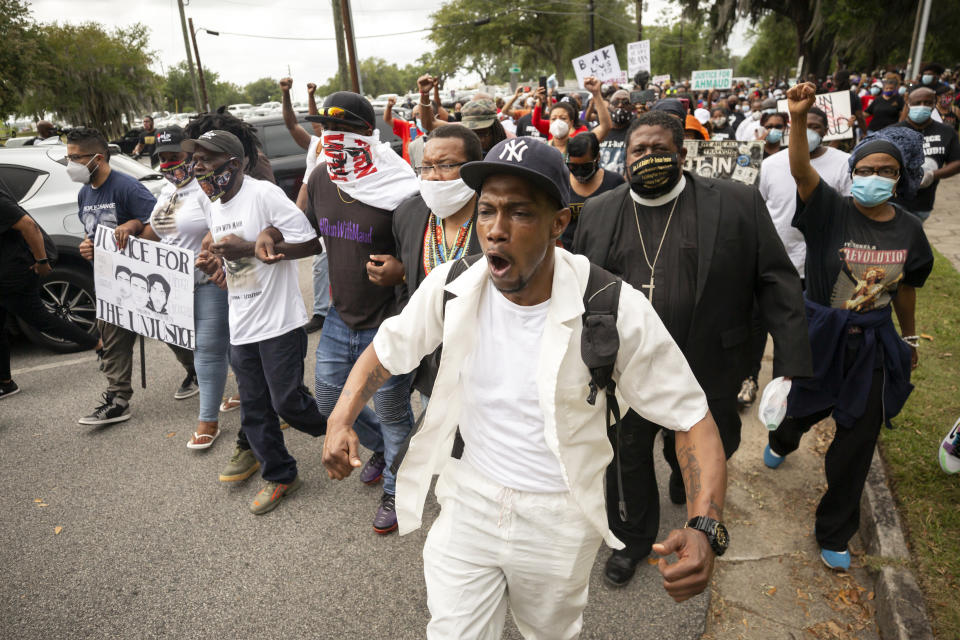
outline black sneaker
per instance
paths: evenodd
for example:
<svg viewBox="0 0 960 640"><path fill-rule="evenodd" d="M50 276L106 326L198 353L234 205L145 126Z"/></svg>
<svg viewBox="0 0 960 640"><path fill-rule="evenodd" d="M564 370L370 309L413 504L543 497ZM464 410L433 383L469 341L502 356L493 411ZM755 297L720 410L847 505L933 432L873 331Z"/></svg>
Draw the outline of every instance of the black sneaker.
<svg viewBox="0 0 960 640"><path fill-rule="evenodd" d="M174 399L179 400L185 399L193 396L199 394L199 389L196 374L193 370L187 374L187 375L177 390L174 394Z"/></svg>
<svg viewBox="0 0 960 640"><path fill-rule="evenodd" d="M89 415L78 420L78 424L89 425L102 425L125 421L131 418L128 402L115 396L112 392L106 392L102 394L103 403L99 406Z"/></svg>
<svg viewBox="0 0 960 640"><path fill-rule="evenodd" d="M312 333L322 329L325 319L325 317L319 314L314 314L310 320L303 327L307 333Z"/></svg>
<svg viewBox="0 0 960 640"><path fill-rule="evenodd" d="M0 382L0 399L13 395L21 391L18 385L12 380L8 382Z"/></svg>
<svg viewBox="0 0 960 640"><path fill-rule="evenodd" d="M606 584L612 587L618 588L626 586L632 579L636 571L638 565L644 556L637 558L630 554L625 550L614 550L608 558L605 564L603 575L604 580Z"/></svg>

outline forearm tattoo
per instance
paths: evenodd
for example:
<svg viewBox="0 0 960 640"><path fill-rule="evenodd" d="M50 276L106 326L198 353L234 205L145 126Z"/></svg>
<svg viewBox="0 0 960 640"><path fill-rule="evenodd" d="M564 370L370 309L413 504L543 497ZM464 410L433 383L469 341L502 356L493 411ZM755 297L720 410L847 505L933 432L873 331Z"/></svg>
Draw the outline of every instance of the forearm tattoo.
<svg viewBox="0 0 960 640"><path fill-rule="evenodd" d="M361 394L364 402L368 401L375 393L391 376L390 372L383 367L379 362L367 377L361 390Z"/></svg>
<svg viewBox="0 0 960 640"><path fill-rule="evenodd" d="M688 501L692 503L698 498L702 490L701 471L700 465L695 455L695 445L683 445L677 453L679 463L686 490Z"/></svg>

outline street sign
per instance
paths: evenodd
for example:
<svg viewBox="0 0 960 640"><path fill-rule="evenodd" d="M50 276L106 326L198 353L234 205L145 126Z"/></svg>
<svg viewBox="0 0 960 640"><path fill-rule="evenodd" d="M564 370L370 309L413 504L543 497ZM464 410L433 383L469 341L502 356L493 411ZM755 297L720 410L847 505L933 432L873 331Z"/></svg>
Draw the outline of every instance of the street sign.
<svg viewBox="0 0 960 640"><path fill-rule="evenodd" d="M522 71L521 70L519 66L513 66L509 68L509 73L514 74L518 74Z"/></svg>
<svg viewBox="0 0 960 640"><path fill-rule="evenodd" d="M732 69L717 69L715 70L703 70L693 71L692 76L691 89L695 91L701 90L718 89L729 89L732 85Z"/></svg>

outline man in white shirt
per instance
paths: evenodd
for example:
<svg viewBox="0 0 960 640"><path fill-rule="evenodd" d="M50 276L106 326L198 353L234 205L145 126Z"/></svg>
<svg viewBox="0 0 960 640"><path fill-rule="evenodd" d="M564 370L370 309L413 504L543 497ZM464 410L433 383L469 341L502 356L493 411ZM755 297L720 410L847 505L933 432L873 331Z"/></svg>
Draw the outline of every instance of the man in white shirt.
<svg viewBox="0 0 960 640"><path fill-rule="evenodd" d="M460 169L462 180L479 191L477 233L485 256L447 285L450 262L433 269L398 316L387 319L353 368L330 419L323 460L331 477L342 480L361 464L353 422L376 389L392 375L411 371L442 342L443 351L434 391L422 428L413 438L398 473L396 505L401 535L418 528L432 475L441 474L436 491L442 510L423 548L430 619L427 638L496 638L502 630L508 603L525 638L574 638L580 634L591 568L600 543L624 546L608 529L604 493L605 470L613 455L604 424L605 400L587 403L590 374L580 354L583 299L591 266L587 260L555 246L569 220L569 175L558 150L524 137L498 142L481 162L470 162ZM663 556L676 552L679 562L659 561L667 591L680 602L704 590L715 556L726 548L726 531L715 519L721 518L727 476L722 445L704 395L681 353L645 297L624 282L621 291L616 325L620 343L613 375L623 399L643 415L677 431L677 448L687 485L689 527L675 531L654 549ZM459 461L449 455L458 425L466 446Z"/></svg>
<svg viewBox="0 0 960 640"><path fill-rule="evenodd" d="M209 233L204 245L212 241L211 250L198 253L197 267L213 277L223 265L228 289L230 338L230 362L236 376L241 400L241 429L250 448L244 448L242 437L228 466L237 469L236 476L249 477L259 465L266 484L249 507L256 516L274 509L282 499L302 486L294 458L286 451L277 413L293 427L317 437L325 433L326 423L303 383L303 364L308 340L303 325L308 321L298 285L296 265L292 262L266 263L254 258L254 240L265 227L280 229L287 241L278 244L279 257L271 262L308 256L316 252L319 240L306 218L276 185L243 174L244 150L241 141L228 131L210 130L194 140L183 141L182 149L193 154L195 179L213 203L207 212Z"/></svg>

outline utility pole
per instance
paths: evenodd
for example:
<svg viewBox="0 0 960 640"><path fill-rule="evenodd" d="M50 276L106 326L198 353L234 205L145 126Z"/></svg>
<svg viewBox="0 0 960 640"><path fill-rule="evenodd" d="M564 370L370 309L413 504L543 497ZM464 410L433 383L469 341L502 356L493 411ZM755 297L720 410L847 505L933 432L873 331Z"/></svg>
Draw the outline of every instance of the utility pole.
<svg viewBox="0 0 960 640"><path fill-rule="evenodd" d="M345 90L347 87L349 72L347 64L344 37L344 26L341 9L340 0L332 0L334 27L336 41L339 85L337 90Z"/></svg>
<svg viewBox="0 0 960 640"><path fill-rule="evenodd" d="M193 59L190 46L190 41L188 37L187 24L185 16L183 0L177 0L178 4L183 37L189 69L191 76L192 87L195 103L199 112L201 106L196 73L194 68Z"/></svg>
<svg viewBox="0 0 960 640"><path fill-rule="evenodd" d="M636 0L636 15L637 37L638 42L643 40L642 15L643 0Z"/></svg>
<svg viewBox="0 0 960 640"><path fill-rule="evenodd" d="M588 4L589 18L589 50L593 51L595 50L594 15L595 7L594 0L589 0Z"/></svg>
<svg viewBox="0 0 960 640"><path fill-rule="evenodd" d="M359 70L357 63L355 41L353 32L352 15L350 8L349 0L340 0L341 6L342 18L344 25L346 43L350 69L351 85L351 90L357 93L361 93L361 84Z"/></svg>
<svg viewBox="0 0 960 640"><path fill-rule="evenodd" d="M210 112L210 107L205 80L196 41L196 32L193 25L192 17L188 19L190 32L192 36L194 52L196 59L200 88L201 88L203 101L202 106L204 111Z"/></svg>
<svg viewBox="0 0 960 640"><path fill-rule="evenodd" d="M909 81L919 73L922 62L923 53L931 8L932 0L923 0L923 12L917 38L916 52L913 58L913 63L912 74L907 80Z"/></svg>
<svg viewBox="0 0 960 640"><path fill-rule="evenodd" d="M914 59L919 28L923 11L924 0L918 0L917 7L910 46L908 53L908 59L905 72L907 82L911 81L914 76L913 69Z"/></svg>

